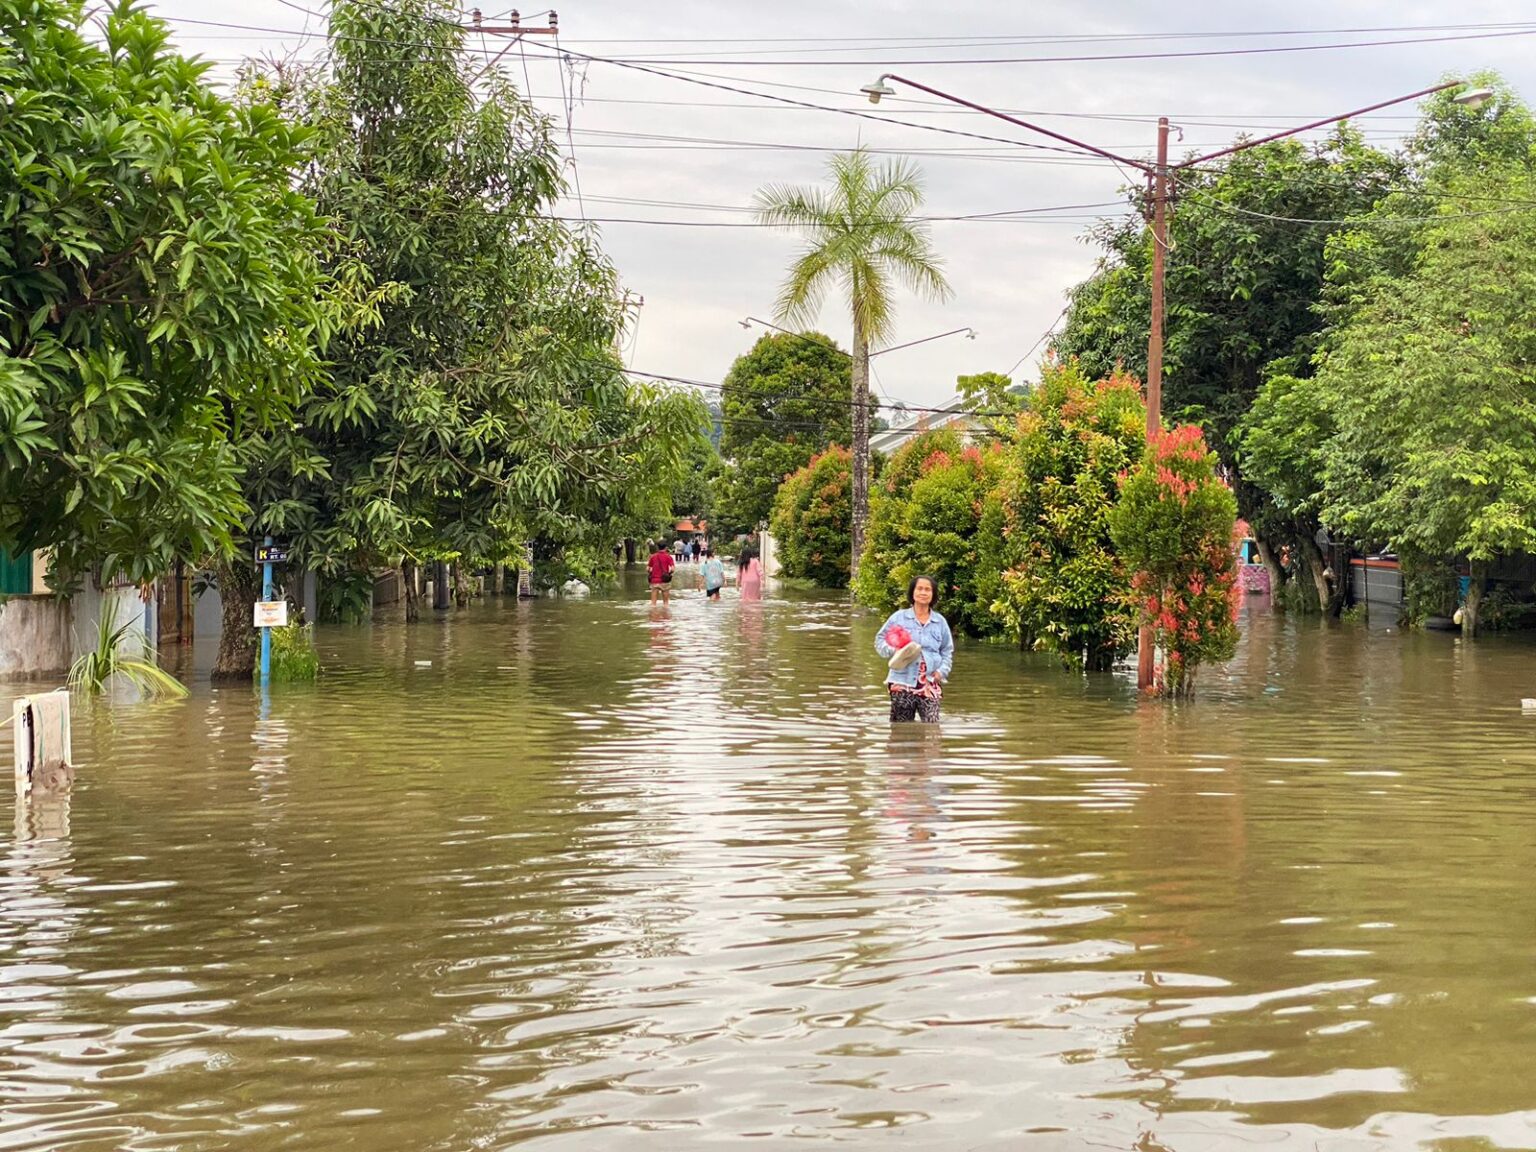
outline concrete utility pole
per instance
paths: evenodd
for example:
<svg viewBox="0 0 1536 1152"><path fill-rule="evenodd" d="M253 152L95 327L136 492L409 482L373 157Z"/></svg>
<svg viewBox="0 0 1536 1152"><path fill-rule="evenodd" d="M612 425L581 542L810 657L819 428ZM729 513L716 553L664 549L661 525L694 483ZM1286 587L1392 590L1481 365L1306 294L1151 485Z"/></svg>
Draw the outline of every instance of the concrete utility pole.
<svg viewBox="0 0 1536 1152"><path fill-rule="evenodd" d="M1165 305L1164 297L1167 243L1168 155L1169 123L1167 116L1158 119L1157 158L1152 178L1153 210L1152 216L1153 258L1151 289L1151 307L1147 361L1145 434L1148 444L1154 443L1160 433L1163 348ZM1145 690L1152 686L1155 679L1155 633L1151 624L1143 622L1138 630L1138 688Z"/></svg>
<svg viewBox="0 0 1536 1152"><path fill-rule="evenodd" d="M1173 174L1231 154L1453 88L1466 88L1465 81L1455 80L1251 140L1169 166L1167 154L1169 118L1159 117L1155 165L1128 158L1013 116L890 72L859 90L873 103L895 92L886 82L893 80L943 100L967 108L1140 171L1150 179L1151 223L1154 244L1146 387L1147 407L1146 435L1149 444L1155 441L1161 429L1161 397L1168 207L1172 198L1171 179ZM1154 687L1154 630L1149 626L1141 627L1138 642L1138 686L1144 690ZM1475 108L1494 95L1490 89L1478 88L1457 94L1455 102Z"/></svg>
<svg viewBox="0 0 1536 1152"><path fill-rule="evenodd" d="M501 25L488 25L483 23L481 9L475 8L470 13L471 23L463 28L467 32L508 37L511 41L484 66L471 80L476 82L500 62L516 43L521 42L522 38L529 35L559 37L558 13L552 10L548 14L548 27L532 27L523 25L518 11L514 9L508 15L509 24Z"/></svg>

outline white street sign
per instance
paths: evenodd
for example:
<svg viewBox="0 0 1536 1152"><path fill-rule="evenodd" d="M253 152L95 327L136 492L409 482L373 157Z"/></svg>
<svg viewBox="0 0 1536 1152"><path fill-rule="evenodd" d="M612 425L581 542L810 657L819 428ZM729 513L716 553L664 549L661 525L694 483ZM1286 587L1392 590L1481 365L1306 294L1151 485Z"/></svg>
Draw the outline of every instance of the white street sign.
<svg viewBox="0 0 1536 1152"><path fill-rule="evenodd" d="M254 606L254 623L257 628L282 627L287 626L287 600L277 601L257 601Z"/></svg>

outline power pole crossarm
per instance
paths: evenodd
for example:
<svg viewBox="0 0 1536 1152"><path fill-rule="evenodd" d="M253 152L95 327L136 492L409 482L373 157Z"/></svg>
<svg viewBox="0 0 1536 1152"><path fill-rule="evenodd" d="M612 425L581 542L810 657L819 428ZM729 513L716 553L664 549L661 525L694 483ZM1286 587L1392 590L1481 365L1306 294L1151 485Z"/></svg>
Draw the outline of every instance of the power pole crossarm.
<svg viewBox="0 0 1536 1152"><path fill-rule="evenodd" d="M552 10L549 14L549 22L547 27L531 27L522 25L519 13L514 9L510 14L510 23L505 25L488 25L482 23L480 9L474 9L471 13L471 30L488 34L518 37L530 35L559 36L558 13Z"/></svg>

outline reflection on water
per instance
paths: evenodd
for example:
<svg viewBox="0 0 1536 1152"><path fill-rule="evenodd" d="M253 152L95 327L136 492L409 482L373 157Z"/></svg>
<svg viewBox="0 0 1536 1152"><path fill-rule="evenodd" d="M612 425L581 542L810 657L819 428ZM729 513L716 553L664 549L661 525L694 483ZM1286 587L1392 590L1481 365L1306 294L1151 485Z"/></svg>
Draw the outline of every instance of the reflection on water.
<svg viewBox="0 0 1536 1152"><path fill-rule="evenodd" d="M1533 649L1512 640L1478 645L1250 615L1241 652L1192 705L1142 704L1126 679L1076 680L1006 648L962 645L942 727L887 725L871 618L830 597L708 604L684 590L666 611L634 598L492 603L439 621L320 634L329 673L319 685L274 690L268 710L250 690L198 687L188 703L79 713L74 795L21 807L0 856L0 1149L280 1149L653 1148L806 1139L944 1149L1536 1148L1533 867L1536 863L1536 722L1520 715Z"/></svg>

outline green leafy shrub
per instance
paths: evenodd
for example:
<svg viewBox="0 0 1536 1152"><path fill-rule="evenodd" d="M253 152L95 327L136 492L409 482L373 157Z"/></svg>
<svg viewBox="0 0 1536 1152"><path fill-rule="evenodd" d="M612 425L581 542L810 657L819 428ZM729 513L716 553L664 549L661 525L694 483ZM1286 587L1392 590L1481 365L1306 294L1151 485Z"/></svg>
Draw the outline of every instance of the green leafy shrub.
<svg viewBox="0 0 1536 1152"><path fill-rule="evenodd" d="M851 541L851 454L847 448L834 446L814 457L806 466L786 477L774 500L771 528L779 546L779 558L785 576L806 578L823 587L836 588L846 587L849 580Z"/></svg>
<svg viewBox="0 0 1536 1152"><path fill-rule="evenodd" d="M1236 499L1217 474L1217 462L1198 428L1187 425L1162 433L1146 450L1141 463L1123 479L1118 502L1109 515L1110 532L1124 564L1135 572L1131 586L1141 622L1153 626L1156 644L1164 655L1159 670L1159 688L1168 695L1185 695L1192 691L1197 669L1204 663L1231 658L1239 638L1235 621L1239 595L1234 541Z"/></svg>
<svg viewBox="0 0 1536 1152"><path fill-rule="evenodd" d="M908 584L918 574L932 575L939 584L941 607L951 624L979 637L997 632L1001 626L977 591L983 574L978 562L978 535L988 495L1002 468L1002 449L995 443L985 449L965 445L957 432L946 429L920 434L894 453L873 490L866 544L854 590L860 601L886 613L905 604Z"/></svg>
<svg viewBox="0 0 1536 1152"><path fill-rule="evenodd" d="M312 626L295 622L279 628L271 628L271 682L306 682L316 680L320 667L317 649L314 643ZM258 665L255 676L260 674Z"/></svg>
<svg viewBox="0 0 1536 1152"><path fill-rule="evenodd" d="M987 608L1008 634L1025 646L1056 653L1068 667L1104 670L1129 651L1134 641L1135 625L1129 577L1111 538L1108 519L1118 494L1118 477L1139 461L1144 443L1144 408L1135 379L1119 374L1098 382L1087 381L1074 361L1049 367L1016 423L1012 442L1003 449L998 483L980 515L978 593L996 592Z"/></svg>

